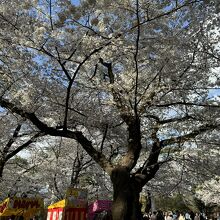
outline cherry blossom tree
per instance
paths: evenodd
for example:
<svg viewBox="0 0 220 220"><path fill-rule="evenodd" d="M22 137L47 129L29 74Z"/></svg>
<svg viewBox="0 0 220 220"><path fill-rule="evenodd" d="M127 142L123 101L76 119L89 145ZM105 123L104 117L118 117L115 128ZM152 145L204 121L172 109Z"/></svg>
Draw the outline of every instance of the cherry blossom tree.
<svg viewBox="0 0 220 220"><path fill-rule="evenodd" d="M219 147L218 142L217 133L214 135L212 131L212 135L207 134L203 139L197 138L194 143L191 141L192 146L188 146L177 151L174 151L174 149L170 150L170 156L173 159L169 161L170 162L162 165L153 180L147 182L146 189L141 193L145 193L149 191L156 197L160 199L160 198L169 197L173 198L175 195L180 194L182 195L182 202L191 209L198 210L197 203L196 204L197 198L203 201L207 205L212 205L217 203L219 196L218 186L219 172L218 168L220 164L219 155Z"/></svg>
<svg viewBox="0 0 220 220"><path fill-rule="evenodd" d="M42 187L46 193L45 196L48 202L52 203L65 198L66 191L68 187L83 187L83 181L88 169L92 166L92 160L85 153L78 144L70 140L61 138L56 138L48 142L46 142L35 148L30 151L30 158L38 164L36 168L36 173L38 177L38 181L41 183Z"/></svg>
<svg viewBox="0 0 220 220"><path fill-rule="evenodd" d="M1 87L0 106L28 120L44 135L73 139L78 142L91 158L110 176L114 191L112 212L114 220L134 220L140 217L139 195L143 187L154 178L161 166L171 159L170 149L181 149L208 133L216 132L219 128L219 103L210 98L210 91L218 91L219 79L219 48L217 44L219 37L217 29L219 22L218 18L219 6L217 1L187 0L167 1L127 0L119 1L99 0L84 0L77 6L70 1L51 0L47 1L21 1L13 0L9 2L1 1L0 18L1 22L0 39L0 73Z"/></svg>
<svg viewBox="0 0 220 220"><path fill-rule="evenodd" d="M113 192L110 186L110 182L109 178L106 178L106 174L97 166L81 147L81 146L74 141L69 139L61 138L55 138L49 142L45 141L38 145L38 147L33 148L29 151L28 162L30 164L35 164L35 173L37 180L36 180L41 186L42 197L45 197L45 204L50 204L58 201L65 198L67 189L68 187L82 188L87 189L89 193L88 197L89 201L93 201L98 198L106 198L111 196L108 194Z"/></svg>
<svg viewBox="0 0 220 220"><path fill-rule="evenodd" d="M0 144L0 181L2 180L3 174L4 169L7 163L15 156L23 150L25 149L32 144L41 136L41 132L37 131L35 131L27 124L25 124L24 120L20 119L19 117L17 118L7 112L2 112L0 116L1 136L0 134L1 139Z"/></svg>
<svg viewBox="0 0 220 220"><path fill-rule="evenodd" d="M3 200L8 197L18 196L25 196L23 195L30 196L41 196L45 197L45 195L42 190L45 188L45 184L43 184L39 181L38 176L36 172L38 164L34 163L31 161L27 159L27 154L26 157L22 154L21 156L17 155L12 158L5 164L4 169L3 176L0 183L1 190L0 193L0 199Z"/></svg>

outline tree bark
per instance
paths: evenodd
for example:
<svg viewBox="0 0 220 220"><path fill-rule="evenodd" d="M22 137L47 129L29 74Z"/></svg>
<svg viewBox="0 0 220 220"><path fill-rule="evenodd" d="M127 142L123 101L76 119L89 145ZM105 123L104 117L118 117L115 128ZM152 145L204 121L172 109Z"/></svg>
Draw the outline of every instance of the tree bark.
<svg viewBox="0 0 220 220"><path fill-rule="evenodd" d="M116 167L112 172L111 179L113 184L113 188L114 192L113 199L112 214L113 220L140 220L142 219L141 208L139 201L139 195L141 191L142 188L138 182L131 176L129 171L124 167Z"/></svg>
<svg viewBox="0 0 220 220"><path fill-rule="evenodd" d="M0 183L3 176L3 172L5 164L5 163L2 159L0 162Z"/></svg>

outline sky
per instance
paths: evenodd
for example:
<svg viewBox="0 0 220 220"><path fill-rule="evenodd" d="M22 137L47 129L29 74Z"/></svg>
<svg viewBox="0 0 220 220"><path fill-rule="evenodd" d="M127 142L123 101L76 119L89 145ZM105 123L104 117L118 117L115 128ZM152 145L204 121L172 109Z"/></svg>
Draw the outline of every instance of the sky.
<svg viewBox="0 0 220 220"><path fill-rule="evenodd" d="M0 105L0 112L3 112L4 110Z"/></svg>
<svg viewBox="0 0 220 220"><path fill-rule="evenodd" d="M71 0L71 4L72 3L75 5L79 5L80 4L80 0Z"/></svg>

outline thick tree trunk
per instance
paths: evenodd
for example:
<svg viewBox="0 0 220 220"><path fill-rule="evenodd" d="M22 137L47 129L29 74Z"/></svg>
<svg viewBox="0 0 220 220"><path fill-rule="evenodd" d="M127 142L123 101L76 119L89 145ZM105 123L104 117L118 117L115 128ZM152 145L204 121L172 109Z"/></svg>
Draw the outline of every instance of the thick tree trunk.
<svg viewBox="0 0 220 220"><path fill-rule="evenodd" d="M141 189L141 188L134 178L130 177L130 173L125 169L127 168L119 167L121 168L117 168L112 172L111 179L113 184L114 192L113 205L112 210L112 214L113 220L141 220L142 218L141 211L141 207L139 201L139 196Z"/></svg>

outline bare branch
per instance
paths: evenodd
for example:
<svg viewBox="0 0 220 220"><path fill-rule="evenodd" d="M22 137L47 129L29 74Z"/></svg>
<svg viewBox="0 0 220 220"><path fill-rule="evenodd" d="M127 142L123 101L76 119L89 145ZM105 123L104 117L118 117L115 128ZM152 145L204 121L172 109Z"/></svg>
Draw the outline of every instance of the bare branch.
<svg viewBox="0 0 220 220"><path fill-rule="evenodd" d="M110 63L104 62L102 58L99 59L99 60L101 64L105 66L108 70L108 76L110 80L110 84L113 84L114 82L114 77L112 69L112 63Z"/></svg>
<svg viewBox="0 0 220 220"><path fill-rule="evenodd" d="M98 64L96 64L95 67L94 72L91 78L90 79L90 80L94 78L97 72Z"/></svg>
<svg viewBox="0 0 220 220"><path fill-rule="evenodd" d="M200 134L204 133L204 132L213 130L218 129L220 128L220 125L216 124L205 124L207 125L203 125L198 128L187 134L175 137L174 137L160 141L161 146L163 147L177 143L182 143L189 140L194 138Z"/></svg>
<svg viewBox="0 0 220 220"><path fill-rule="evenodd" d="M50 19L51 29L54 30L53 26L52 13L52 0L49 0L49 15Z"/></svg>
<svg viewBox="0 0 220 220"><path fill-rule="evenodd" d="M145 20L141 22L139 23L141 24L137 24L132 27L131 30L136 28L140 25L142 25L148 22L153 21L160 18L167 16L176 12L185 7L187 7L196 3L202 2L202 0L196 0L194 1L188 1L187 3L180 5L176 5L176 7L168 11L157 15L151 18L148 16L147 20Z"/></svg>
<svg viewBox="0 0 220 220"><path fill-rule="evenodd" d="M156 79L161 73L164 67L164 64L157 73L150 82L149 82L144 91L142 94L141 98L138 100L138 105L140 103L146 93L150 86ZM144 109L144 107L141 108Z"/></svg>
<svg viewBox="0 0 220 220"><path fill-rule="evenodd" d="M79 111L74 108L70 107L68 107L69 110L74 112L84 117L86 117L88 116ZM53 103L59 106L65 107L65 105L61 103L55 102L50 102Z"/></svg>
<svg viewBox="0 0 220 220"><path fill-rule="evenodd" d="M21 128L21 124L18 124L15 130L14 129L13 137L9 139L9 140L6 145L3 149L3 157L5 157L5 154L6 156L10 148L15 141L18 136L18 134Z"/></svg>
<svg viewBox="0 0 220 220"><path fill-rule="evenodd" d="M104 144L107 134L108 128L108 124L106 124L105 129L103 136L102 142L100 147L100 151L103 152L103 148Z"/></svg>
<svg viewBox="0 0 220 220"><path fill-rule="evenodd" d="M44 133L39 132L36 134L23 144L18 147L10 153L6 155L5 160L6 161L7 161L18 153L22 150L29 146L30 146L30 144L34 143L37 139L38 138L45 135Z"/></svg>
<svg viewBox="0 0 220 220"><path fill-rule="evenodd" d="M94 30L92 27L85 25L74 19L72 19L73 21L74 22L79 25L87 29L92 32L94 33L92 34L94 34L101 37L102 38L106 40L110 40L112 38L104 36L99 32Z"/></svg>
<svg viewBox="0 0 220 220"><path fill-rule="evenodd" d="M184 116L186 117L176 117L164 120L157 122L160 124L164 124L176 122L181 122L191 119L195 119L195 118L189 115Z"/></svg>
<svg viewBox="0 0 220 220"><path fill-rule="evenodd" d="M141 33L140 30L140 25L139 8L139 0L136 0L136 12L137 28L137 29L136 46L135 44L136 48L136 50L134 55L135 67L136 76L135 81L135 94L134 111L136 117L138 116L138 112L137 108L138 104L138 86L139 76L138 59L139 49L140 33Z"/></svg>
<svg viewBox="0 0 220 220"><path fill-rule="evenodd" d="M160 107L167 107L179 105L192 106L198 106L210 108L220 108L220 105L213 105L202 103L197 103L187 102L179 101L177 102L168 103L162 104L154 104L151 106Z"/></svg>

